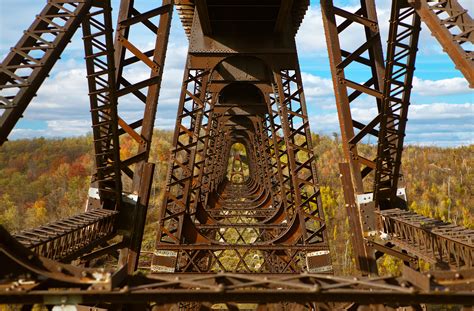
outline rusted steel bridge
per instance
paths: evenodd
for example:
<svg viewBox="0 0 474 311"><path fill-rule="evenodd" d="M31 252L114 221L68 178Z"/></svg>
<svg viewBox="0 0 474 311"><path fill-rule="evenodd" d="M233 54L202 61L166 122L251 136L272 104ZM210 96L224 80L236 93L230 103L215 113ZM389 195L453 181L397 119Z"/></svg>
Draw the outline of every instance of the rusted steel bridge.
<svg viewBox="0 0 474 311"><path fill-rule="evenodd" d="M474 83L474 63L471 48L474 41L474 22L457 0L392 0L387 50L383 51L374 0L361 0L353 11L348 11L327 0L320 1L346 162L339 165L359 277L334 277L326 230L308 115L294 38L309 6L309 0L181 0L145 1L121 0L115 25L110 0L49 0L0 65L0 143L4 143L77 29L82 28L95 154L95 170L92 177L87 210L82 214L11 235L0 227L0 303L23 303L26 309L36 303L51 305L77 304L110 309L207 310L215 303L224 303L229 310L239 310L239 303L253 303L258 310L338 309L357 310L372 304L389 309L404 306L419 310L424 303L452 303L471 306L474 300L474 231L409 212L400 167L421 23L425 23L472 87ZM149 275L136 274L154 169L149 156L172 18L176 8L189 41L189 45L163 202L160 212L155 251L149 255ZM378 277L376 260L385 253L405 261L402 277ZM378 113L369 123L353 119L350 104L359 98L372 104ZM132 99L143 116L133 121L123 119L120 102ZM153 47L146 51L134 44L134 32L145 28ZM137 144L136 153L125 159L119 152L122 137L129 137ZM371 135L377 143L377 156L370 159L358 145ZM120 254L114 267L94 267L95 260L108 254ZM433 264L429 276L418 272L419 259ZM142 81L130 74L137 68L146 68L150 75ZM349 34L360 39L360 45L347 46L342 37ZM364 81L351 80L353 70L363 71ZM242 154L233 148L237 143L246 150Z"/></svg>

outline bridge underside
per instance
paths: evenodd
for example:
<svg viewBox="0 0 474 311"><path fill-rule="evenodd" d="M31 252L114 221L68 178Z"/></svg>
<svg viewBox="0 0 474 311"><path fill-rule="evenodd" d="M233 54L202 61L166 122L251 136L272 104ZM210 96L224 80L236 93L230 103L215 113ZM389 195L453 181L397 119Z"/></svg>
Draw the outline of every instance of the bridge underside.
<svg viewBox="0 0 474 311"><path fill-rule="evenodd" d="M137 5L131 0L121 0L116 31L113 30L111 1L51 0L2 63L0 74L0 144L5 141L76 30L82 25L96 164L90 187L88 206L84 213L12 235L0 227L0 303L84 304L107 308L135 304L144 309L151 304L166 311L177 304L182 309L211 309L213 303L224 303L230 311L239 309L238 303L253 303L257 309L357 309L360 305L378 304L391 307L436 303L473 304L474 231L409 212L400 167L421 22L427 24L471 85L474 59L466 46L473 43L474 26L471 18L456 1L393 0L386 54L384 58L374 0L361 0L348 11L327 0L320 0L339 118L345 162L339 166L357 267L362 277L334 277L327 235L308 114L295 41L296 34L309 5L309 0L266 1L163 0L161 7L155 4ZM155 248L146 262L150 275L135 274L139 263L142 240L155 164L148 162L173 11L175 6L190 42L181 91L164 196L160 210ZM377 261L384 253L397 257L404 261L402 277L378 277ZM369 121L354 120L351 103L362 99L378 113ZM135 102L143 114L135 121L123 118L122 102ZM371 135L377 143L377 157L370 158L360 144ZM138 48L134 40L138 28L154 45L148 50ZM126 157L119 150L124 136L135 144L133 154ZM419 272L419 259L429 262L435 270L426 275ZM132 74L145 67L149 75L142 80ZM347 43L344 36L360 37L360 45ZM93 268L108 263L116 269ZM364 79L353 78L352 72L359 72Z"/></svg>

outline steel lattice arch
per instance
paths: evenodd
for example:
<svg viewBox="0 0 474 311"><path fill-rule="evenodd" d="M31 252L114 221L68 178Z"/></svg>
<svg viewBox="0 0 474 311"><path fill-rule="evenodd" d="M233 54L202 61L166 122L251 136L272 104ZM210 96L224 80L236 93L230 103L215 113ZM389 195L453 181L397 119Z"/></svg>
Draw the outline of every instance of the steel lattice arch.
<svg viewBox="0 0 474 311"><path fill-rule="evenodd" d="M334 276L313 146L295 36L310 4L308 0L204 0L120 1L117 21L113 21L111 0L49 0L0 65L0 144L4 143L75 33L82 27L95 160L87 208L82 214L11 235L0 226L0 303L21 303L27 309L36 304L93 306L113 310L211 310L214 303L224 303L229 310L239 310L239 303L253 303L258 310L363 310L370 305L383 309L408 307L419 311L427 303L471 305L474 300L474 231L409 212L400 168L421 24L425 24L473 88L474 84L474 61L469 46L474 43L474 22L457 0L392 0L387 49L383 51L375 0L360 0L350 12L328 0L320 1L345 160L339 167L359 277ZM189 42L163 202L159 217L154 253L140 252L154 170L149 158L173 11L177 11ZM385 253L400 258L405 262L402 277L379 277L376 260ZM353 119L351 103L363 97L379 113L369 122ZM139 120L125 121L120 103L131 99L142 112ZM93 260L117 251L121 252L114 269L90 266ZM145 28L151 47L147 51L138 47L132 34L139 27ZM377 142L376 158L365 155L359 144L369 136ZM120 153L120 140L128 136L137 146L135 153L127 157ZM349 46L340 38L348 33L361 39L361 44ZM428 274L419 273L419 259L431 263L435 269ZM148 71L148 77L140 81L129 73L144 66ZM349 78L354 70L362 71L367 80L355 82ZM140 261L149 267L149 275L135 274Z"/></svg>

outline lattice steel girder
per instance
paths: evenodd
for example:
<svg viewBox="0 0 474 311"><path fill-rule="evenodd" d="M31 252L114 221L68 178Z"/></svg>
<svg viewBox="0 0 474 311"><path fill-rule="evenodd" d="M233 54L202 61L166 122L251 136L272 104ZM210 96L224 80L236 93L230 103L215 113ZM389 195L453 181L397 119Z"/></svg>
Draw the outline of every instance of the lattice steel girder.
<svg viewBox="0 0 474 311"><path fill-rule="evenodd" d="M262 125L263 119L260 117L253 119L254 128L253 141L249 141L248 144L249 144L248 149L254 147L254 152L250 154L255 156L250 158L255 162L256 166L255 170L252 175L256 176L260 179L259 184L267 193L272 189L271 182L271 178L269 160L270 155L267 152L268 141L264 137ZM273 204L277 203L273 201L274 197L272 195L271 199Z"/></svg>
<svg viewBox="0 0 474 311"><path fill-rule="evenodd" d="M178 116L173 141L173 147L167 179L167 186L160 217L159 226L157 234L157 249L162 244L178 244L182 243L182 232L186 215L189 215L191 202L191 191L194 180L194 167L197 145L201 129L203 115L207 108L207 86L209 79L209 70L187 67L185 72L178 111ZM169 268L171 269L176 263L172 263ZM160 259L154 258L154 262Z"/></svg>
<svg viewBox="0 0 474 311"><path fill-rule="evenodd" d="M233 37L231 32L221 34L219 38L204 35L196 17L191 36L187 68L198 68L209 72L210 78L209 86L213 90L205 90L195 95L193 90L187 99L191 104L199 97L204 106L207 92L219 94L214 114L219 116L216 121L201 121L205 108L183 110L180 106L178 113L178 119L183 115L196 123L200 122L209 128L181 126L179 119L175 133L183 132L183 137L188 138L185 145L175 138L173 153L182 152L180 157L173 157L167 184L175 189L168 192L162 217L154 265L171 272L179 264L179 271L205 271L210 261L218 255L209 253L209 247L219 254L220 250L233 249L232 242L224 235L231 230L227 226L236 222L226 213L212 213L212 209L225 211L230 208L243 211L258 208L267 209L270 205L274 206L266 221L274 224L276 219L287 227L279 236L272 235L268 229L251 228L259 241L268 241L258 246L263 250L267 247L269 252L273 244L285 248L295 246L304 258L307 244L316 247L315 253L308 256L325 258L313 266L328 268L329 251L323 233L325 228L321 213L319 193L315 187L315 170L306 111L300 75L285 77L285 82L275 80L272 72L294 71L297 66L297 57L293 34L285 32L278 34L261 34L262 40L239 40L229 47L222 46L223 36ZM242 189L230 186L226 179L231 147L234 142L242 142L247 150L248 165L251 177L247 180ZM224 92L224 88L235 82L258 87L261 99L246 98L252 93L247 89L234 93L239 95L235 105L227 101L229 93ZM205 166L212 164L214 173L208 175L199 173L203 169L199 153L204 151L204 139L212 133L218 137L209 137L210 161L204 161ZM296 253L279 257L298 272L308 264L304 260L292 259ZM275 199L284 200L288 214L294 216L285 222L286 215L279 217L275 213L281 211L281 202ZM193 193L192 185L207 184L203 198ZM188 247L196 250L181 261L172 259L180 256L179 251ZM270 150L278 148L279 158L272 163L273 155ZM296 191L301 199L299 205L292 204L291 197L296 197ZM238 243L246 242L244 235L240 230L237 234ZM294 157L292 164L284 164L289 153ZM195 205L201 206L200 216L193 214ZM280 183L285 183L285 194L278 193ZM279 170L285 179L275 180ZM233 198L242 196L243 203L236 202ZM285 105L286 115L277 110ZM200 250L194 248L196 243L205 247ZM246 215L242 214L237 217L237 221L242 220ZM269 102L265 105L267 94L271 94ZM269 40L269 36L274 36L281 40ZM268 109L272 105L274 111L270 114ZM286 119L284 128L282 118ZM297 175L297 184L293 179ZM218 229L221 223L226 224Z"/></svg>
<svg viewBox="0 0 474 311"><path fill-rule="evenodd" d="M215 137L210 137L216 133L212 131L216 126L214 112L214 106L217 101L217 93L213 92L207 92L205 100L206 102L202 117L203 117L196 145L195 168L192 179L193 181L190 192L192 204L191 207L191 211L195 212L198 207L198 205L205 201L205 192L203 192L203 184L209 182L204 180L205 173L206 169L213 169L205 166L210 164L210 158L213 151L210 147L210 140Z"/></svg>
<svg viewBox="0 0 474 311"><path fill-rule="evenodd" d="M292 199L293 193L291 190L291 180L288 162L282 159L287 157L288 151L283 140L283 135L280 114L277 103L277 93L273 92L266 96L266 100L268 112L267 123L267 128L269 128L269 134L272 139L271 142L273 150L273 154L272 158L274 170L276 169L277 173L278 181L280 185L280 189L279 193L281 197L282 203L288 216L293 216L294 210L289 208L292 206Z"/></svg>
<svg viewBox="0 0 474 311"><path fill-rule="evenodd" d="M393 238L396 246L418 257L440 265L447 264L462 266L460 257L465 255L464 247L454 241L443 244L431 235L431 241L443 246L445 251L420 251L419 248L423 245L417 237L421 237L422 233L409 226L403 226L399 223L382 223L375 212L379 210L398 208L406 208L406 198L399 198L399 187L401 158L418 41L420 29L420 18L406 0L393 0L390 23L386 69L383 68L383 58L375 11L374 1L362 1L360 8L352 13L333 6L332 1L322 1L323 19L328 43L328 47L345 154L348 165L344 164L340 166L342 177L346 204L351 221L356 230L353 240L358 267L364 273L376 273L374 249L370 249L370 245L379 245L373 239L377 239L378 231L383 231ZM360 95L373 99L378 114L367 125L351 119L351 106ZM376 162L372 161L358 153L357 146L368 134L378 137L378 150ZM353 37L357 31L366 33L364 43L351 52L344 49L340 39L344 33L350 30ZM366 75L370 78L364 83L355 82L346 78L352 65L357 65L361 68L366 68ZM375 169L373 196L365 188L368 174ZM399 229L399 233L392 232L392 225ZM428 222L435 223L433 219L423 218ZM336 16L342 21L337 25ZM394 250L390 250L394 255L399 253ZM422 217L413 213L412 217ZM414 236L407 234L409 229ZM407 256L400 254L402 259ZM349 95L349 89L354 90Z"/></svg>
<svg viewBox="0 0 474 311"><path fill-rule="evenodd" d="M47 258L67 262L90 251L95 247L107 240L113 238L116 234L115 225L118 213L117 211L97 209L99 210L92 210L36 228L19 232L13 236L23 245L39 255Z"/></svg>
<svg viewBox="0 0 474 311"><path fill-rule="evenodd" d="M136 194L142 188L141 181L141 171L149 156L154 124L166 54L172 15L173 1L167 0L162 0L162 6L157 7L153 5L147 12L139 12L134 5L134 1L128 0L122 0L119 15L115 41L115 56L117 89L116 93L119 103L119 116L118 123L121 128L118 133L129 137L138 144L137 153L127 158L121 159L121 168L125 176L133 180L132 189L125 190ZM127 96L132 96L133 99L138 101L143 110L142 118L132 122L127 122L120 117L120 101ZM150 50L142 51L133 44L134 37L130 37L130 32L140 25L144 25L149 31L150 39L154 39L154 45ZM128 77L130 70L144 65L150 69L150 78L132 83L128 80L135 77ZM151 20L159 16L159 21L157 25ZM131 56L126 57L127 50Z"/></svg>
<svg viewBox="0 0 474 311"><path fill-rule="evenodd" d="M1 64L0 69L0 146L4 143L15 125L22 116L27 107L74 34L90 8L92 0L79 0L75 1L65 0L50 0L45 6L15 46L9 52Z"/></svg>
<svg viewBox="0 0 474 311"><path fill-rule="evenodd" d="M427 0L407 0L415 9L417 13L428 27L434 36L442 46L444 51L451 57L456 67L464 76L467 80L471 88L474 88L474 55L472 49L474 42L474 21L465 9L461 6L457 0L445 0L441 1Z"/></svg>
<svg viewBox="0 0 474 311"><path fill-rule="evenodd" d="M474 267L474 230L465 228L426 217L411 212L398 209L380 211L380 218L383 225L383 231L388 235L387 239L399 247L443 269L450 268L455 268L457 269Z"/></svg>
<svg viewBox="0 0 474 311"><path fill-rule="evenodd" d="M219 163L218 158L220 154L220 149L223 144L224 139L224 132L222 128L222 123L218 121L221 116L222 115L214 113L214 117L212 120L212 129L209 134L211 138L209 141L209 145L208 149L210 154L207 158L208 161L205 164L205 173L203 176L203 183L204 189L201 190L204 191L203 205L206 206L208 202L211 191L216 190L216 182L215 178L218 164Z"/></svg>
<svg viewBox="0 0 474 311"><path fill-rule="evenodd" d="M334 6L331 0L322 0L321 4L332 73L341 130L344 154L351 167L351 171L355 185L356 193L364 193L363 179L376 166L373 161L358 155L357 145L366 135L378 136L378 131L374 130L380 121L378 115L366 125L361 122L352 119L350 104L361 95L374 99L375 108L380 112L381 104L384 70L382 49L374 1L370 0L361 0L359 9L355 10L355 13L348 12ZM350 65L362 65L369 79L361 84L345 78ZM353 37L357 33L364 39L364 43L357 47L346 47L341 45L340 37L345 32L350 32ZM336 25L336 17L341 18L342 22ZM362 56L366 52L368 58ZM354 134L359 130L358 135ZM364 166L364 170L360 170Z"/></svg>
<svg viewBox="0 0 474 311"><path fill-rule="evenodd" d="M285 210L287 205L286 199L284 197L286 194L286 190L282 187L284 186L283 182L281 164L279 157L278 147L276 143L275 131L273 123L271 120L270 108L268 113L262 123L262 129L265 141L266 150L265 151L268 156L269 165L269 169L271 172L271 178L273 193L278 197L278 201L282 203ZM267 105L267 109L271 107ZM265 101L268 103L268 100Z"/></svg>
<svg viewBox="0 0 474 311"><path fill-rule="evenodd" d="M121 171L133 181L131 189L124 189L135 201L132 205L132 211L121 209L119 228L126 231L124 244L128 247L123 251L122 262L128 261L130 271L134 270L140 249L153 172L153 165L146 163L149 155L159 92L167 46L173 6L173 0L164 0L162 6L153 8L145 13L140 13L134 6L133 1L122 0L115 42L115 61L113 53L111 10L110 3L96 1L91 10L91 1L55 1L50 1L16 46L7 56L2 65L2 71L0 75L0 90L10 89L16 91L0 97L2 104L13 104L2 114L0 139L2 143L24 110L79 25L83 21L84 39L93 125L97 171L90 192L89 209L99 208L116 209L122 200ZM132 94L145 104L143 118L129 124L117 115L116 107L117 97L120 98ZM130 29L138 24L143 24L152 32L155 39L155 45L153 49L143 52L134 46L129 37ZM119 135L126 134L139 144L137 153L128 158L120 159ZM126 78L126 70L135 65L146 65L151 69L150 78L131 84ZM161 18L157 26L150 20L155 17ZM125 58L125 50L130 51L131 57Z"/></svg>
<svg viewBox="0 0 474 311"><path fill-rule="evenodd" d="M108 269L89 269L61 263L38 255L25 247L13 237L0 225L0 261L2 265L0 272L0 292L4 295L8 296L12 289L14 289L24 293L28 290L36 288L40 282L44 286L52 286L56 285L71 286L75 288L100 288L104 290L110 290L123 282L123 268L116 271ZM115 214L113 211L95 211L97 215L102 213L103 218L107 217L104 212ZM78 243L83 243L87 245L89 241L79 240L74 241ZM28 279L28 282L21 282L26 279Z"/></svg>
<svg viewBox="0 0 474 311"><path fill-rule="evenodd" d="M286 210L287 206L285 196L287 192L283 188L283 183L281 177L281 167L279 157L278 147L274 144L273 137L275 131L270 122L270 111L266 116L258 121L256 125L259 127L259 131L262 138L261 144L262 148L262 153L264 154L266 163L265 172L268 175L267 180L267 185L268 191L271 196L272 204L273 207L277 207L281 211L268 222L280 223L284 218L288 219ZM267 104L267 110L269 107Z"/></svg>
<svg viewBox="0 0 474 311"><path fill-rule="evenodd" d="M418 49L418 41L421 28L420 19L413 8L409 6L406 0L394 0L392 3L385 73L379 131L377 156L373 190L375 206L381 209L400 207L405 207L406 203L397 196L398 184L400 176L401 162L406 125L415 65L416 54Z"/></svg>
<svg viewBox="0 0 474 311"><path fill-rule="evenodd" d="M220 131L218 119L219 119L220 115L213 113L213 115L209 122L210 122L208 136L205 159L204 161L201 182L201 199L205 207L208 198L211 185L212 179L213 168L215 164L216 150L217 141L221 138L222 132Z"/></svg>
<svg viewBox="0 0 474 311"><path fill-rule="evenodd" d="M346 160L349 164L354 195L365 193L364 179L376 168L376 162L362 155L358 149L358 144L369 135L378 137L379 132L376 128L380 123L383 93L384 61L375 5L375 0L361 0L352 14L334 5L332 0L321 0L321 6L327 44L341 132L343 149ZM348 214L355 216L354 225L355 235L352 240L359 270L365 273L376 273L377 269L373 250L368 249L363 241L354 237L358 236L365 236L368 232L375 230L362 222L362 216L355 203L355 199L345 202L352 212ZM370 122L365 124L352 118L351 105L360 96L367 101L371 101L376 109L377 113ZM342 36L349 34L363 38L360 45L343 46ZM350 68L357 66L359 73L363 71L366 81L356 82L350 79ZM336 24L336 17L342 22ZM368 216L375 220L375 215Z"/></svg>

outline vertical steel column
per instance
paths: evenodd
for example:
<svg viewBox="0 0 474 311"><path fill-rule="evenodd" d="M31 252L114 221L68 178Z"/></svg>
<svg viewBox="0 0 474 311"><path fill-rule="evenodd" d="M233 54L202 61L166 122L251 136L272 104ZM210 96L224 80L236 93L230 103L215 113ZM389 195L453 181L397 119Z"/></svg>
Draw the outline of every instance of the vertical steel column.
<svg viewBox="0 0 474 311"><path fill-rule="evenodd" d="M314 154L311 139L308 117L299 68L274 70L274 77L278 92L278 102L283 129L285 143L288 153L289 168L293 186L295 210L298 215L302 232L302 244L320 244L324 250L307 254L306 258L309 272L332 272L331 260L327 243L325 223L320 193L318 187Z"/></svg>
<svg viewBox="0 0 474 311"><path fill-rule="evenodd" d="M259 185L268 191L271 186L270 173L269 175L270 169L268 166L268 162L265 151L265 146L263 141L261 125L262 121L260 118L254 122L254 129L255 133L254 136L254 146L256 147L255 152L257 167L257 172L253 172L258 176L260 180Z"/></svg>
<svg viewBox="0 0 474 311"><path fill-rule="evenodd" d="M278 176L281 186L281 191L282 201L285 207L286 212L290 218L295 212L293 204L293 196L290 172L287 159L287 154L288 150L286 147L283 137L283 132L280 115L280 111L278 107L277 99L278 89L273 94L269 94L267 100L267 104L269 115L269 123L273 139L274 153L273 159L275 163L274 164L277 168L278 172Z"/></svg>
<svg viewBox="0 0 474 311"><path fill-rule="evenodd" d="M409 6L406 0L394 0L392 4L389 33L387 57L383 93L383 105L381 114L380 127L374 183L374 198L375 206L381 209L396 208L405 208L407 202L397 197L398 183L400 176L400 170L404 139L415 64L420 29L420 19L413 8Z"/></svg>
<svg viewBox="0 0 474 311"><path fill-rule="evenodd" d="M384 63L380 36L374 0L361 0L360 4L354 12L349 12L335 6L332 0L321 0L321 6L327 44L340 125L344 153L346 160L349 164L355 196L365 193L364 179L376 168L376 162L361 154L357 147L360 142L369 135L378 137L379 133L377 128L380 124L383 92ZM363 274L377 274L374 251L368 248L363 241L354 236L365 236L375 230L375 215L371 206L369 210L359 210L355 203L357 198L345 202L353 212L348 215L354 215L357 219L352 222L360 224L353 228L354 232L353 243L357 265ZM366 101L372 101L378 113L370 122L365 124L352 118L351 105L360 96ZM357 37L365 38L359 46L342 46L341 38L342 34ZM363 72L365 76L363 82L357 82L347 77L352 67L357 67L357 72ZM336 18L342 21L338 24Z"/></svg>
<svg viewBox="0 0 474 311"><path fill-rule="evenodd" d="M279 176L279 167L275 167L272 161L275 160L275 151L274 146L271 140L272 135L269 120L270 117L269 114L260 119L257 125L262 137L262 141L263 151L265 155L266 167L266 171L268 175L268 184L267 186L271 196L272 201L272 205L275 207L282 202L282 191Z"/></svg>
<svg viewBox="0 0 474 311"><path fill-rule="evenodd" d="M203 186L204 170L205 172L206 160L208 159L209 149L212 131L214 115L214 106L217 100L217 94L215 93L207 92L205 100L205 108L202 116L201 127L198 131L198 136L196 144L196 152L193 173L193 180L190 193L190 212L194 213L198 205L203 203L201 195Z"/></svg>
<svg viewBox="0 0 474 311"><path fill-rule="evenodd" d="M213 186L214 181L213 178L214 168L216 164L216 149L221 141L222 135L221 124L219 121L221 114L214 113L210 121L211 123L211 127L209 133L209 139L208 143L207 154L205 158L204 169L202 180L202 190L201 188L202 197L201 199L204 207L207 206L208 201L210 192Z"/></svg>
<svg viewBox="0 0 474 311"><path fill-rule="evenodd" d="M210 136L208 152L208 155L206 159L204 179L205 191L209 192L211 188L211 182L212 182L211 178L216 158L216 148L220 141L223 135L221 122L219 120L222 115L220 114L214 113L211 122L211 130L209 134Z"/></svg>
<svg viewBox="0 0 474 311"><path fill-rule="evenodd" d="M110 209L120 209L122 198L122 188L120 164L120 151L119 140L115 72L112 17L110 0L94 3L82 24L88 85L91 111L95 157L95 172L92 178L92 184L97 187L101 208Z"/></svg>
<svg viewBox="0 0 474 311"><path fill-rule="evenodd" d="M168 42L174 1L170 0L163 0L161 6L153 8L143 13L137 10L133 0L121 0L115 43L115 62L117 67L116 76L117 89L116 94L120 103L122 98L133 95L135 99L144 104L142 118L132 122L125 121L120 115L120 105L118 121L120 127L119 134L128 136L138 145L136 153L126 159L121 159L121 169L125 176L131 180L131 187L124 190L130 193L134 203L129 205L121 214L120 227L127 232L124 237L124 244L127 248L121 249L120 264L128 263L128 273L133 272L137 267L149 199L154 166L147 163L150 150L158 101ZM130 30L137 25L143 25L152 33L154 40L154 47L147 51L142 51L131 42L135 39L130 37ZM127 77L130 73L125 69L137 68L144 65L150 69L150 75L147 79L131 83ZM151 21L153 17L159 17L158 25ZM127 57L127 50L131 56Z"/></svg>
<svg viewBox="0 0 474 311"><path fill-rule="evenodd" d="M209 77L209 70L187 68L185 72L173 141L173 148L167 180L167 186L160 217L156 245L157 252L153 258L152 271L174 271L178 254L159 253L160 246L168 244L181 244L184 218L190 211L191 188L193 182L196 151L204 112L206 111L207 88Z"/></svg>
<svg viewBox="0 0 474 311"><path fill-rule="evenodd" d="M279 155L279 148L276 142L276 138L275 131L272 120L272 116L268 113L263 121L263 132L265 141L266 149L266 153L268 154L269 168L271 172L271 187L272 195L276 197L275 200L279 202L277 203L282 205L281 207L284 211L285 216L287 211L287 203L286 199L287 191L283 181L282 167Z"/></svg>

